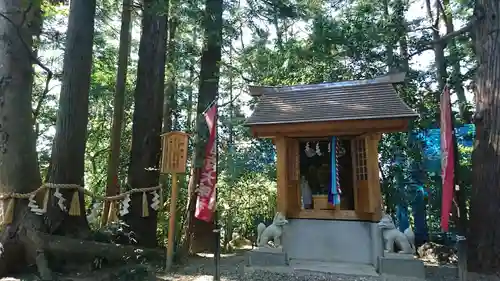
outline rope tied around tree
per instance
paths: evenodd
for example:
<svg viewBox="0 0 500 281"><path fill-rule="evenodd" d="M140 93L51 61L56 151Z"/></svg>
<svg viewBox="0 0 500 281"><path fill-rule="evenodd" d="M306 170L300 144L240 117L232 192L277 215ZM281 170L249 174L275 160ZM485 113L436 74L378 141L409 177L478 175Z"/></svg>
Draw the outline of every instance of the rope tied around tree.
<svg viewBox="0 0 500 281"><path fill-rule="evenodd" d="M111 218L110 222L118 220L118 201L121 201L120 216L123 216L129 213L130 201L130 195L137 193L142 193L142 217L148 217L150 207L156 211L163 205L162 187L161 185L143 188L133 189L118 195L110 196L103 196L97 195L87 190L82 186L74 184L62 184L46 183L32 191L27 193L18 193L14 192L4 193L0 193L0 201L3 201L1 211L2 218L0 225L5 225L13 222L15 206L15 200L29 200L28 208L37 215L42 215L46 213L51 196L51 190L54 190L53 197L58 199L57 204L62 211L67 213L71 216L81 216L80 193L95 200L92 201L103 201L100 203L94 203L89 219L97 216L99 205L105 202L112 202L111 207L108 214L102 214ZM66 200L61 192L62 190L73 191L69 207L69 210L65 203ZM44 192L42 209L39 207L36 196ZM147 192L153 196L151 205L148 201Z"/></svg>

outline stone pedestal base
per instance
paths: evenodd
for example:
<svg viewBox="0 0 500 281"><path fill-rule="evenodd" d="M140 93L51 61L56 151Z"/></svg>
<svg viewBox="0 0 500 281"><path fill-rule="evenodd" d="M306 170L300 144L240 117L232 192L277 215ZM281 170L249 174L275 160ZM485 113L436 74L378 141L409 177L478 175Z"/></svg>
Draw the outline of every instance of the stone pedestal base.
<svg viewBox="0 0 500 281"><path fill-rule="evenodd" d="M284 252L282 248L277 248L259 247L252 250L247 253L247 266L288 266L288 258L286 252Z"/></svg>
<svg viewBox="0 0 500 281"><path fill-rule="evenodd" d="M425 280L425 269L424 265L422 261L417 259L412 255L406 254L384 253L385 256L379 257L379 272L384 278L384 280L395 280L405 278L410 278L410 280Z"/></svg>

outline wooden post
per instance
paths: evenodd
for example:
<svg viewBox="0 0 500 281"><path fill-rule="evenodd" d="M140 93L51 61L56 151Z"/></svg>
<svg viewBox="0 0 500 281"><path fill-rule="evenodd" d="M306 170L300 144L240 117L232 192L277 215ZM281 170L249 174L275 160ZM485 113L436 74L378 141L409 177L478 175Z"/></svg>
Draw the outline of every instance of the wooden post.
<svg viewBox="0 0 500 281"><path fill-rule="evenodd" d="M186 168L187 148L189 135L182 132L170 132L162 135L162 160L160 172L163 174L169 173L172 175L170 208L169 229L168 227L167 255L165 267L166 271L170 270L172 266L175 243L175 233L176 211L178 188L178 174L185 174Z"/></svg>
<svg viewBox="0 0 500 281"><path fill-rule="evenodd" d="M287 190L288 186L287 173L287 143L286 138L281 136L276 138L277 166L277 211L281 213L286 216L288 208L287 205Z"/></svg>
<svg viewBox="0 0 500 281"><path fill-rule="evenodd" d="M177 173L172 173L172 179L171 188L172 186L171 194L170 209L170 213L168 233L167 255L166 264L166 271L170 270L173 263L173 251L175 244L175 233L176 213L177 193L178 195Z"/></svg>
<svg viewBox="0 0 500 281"><path fill-rule="evenodd" d="M381 219L381 199L382 201L381 192L380 181L378 161L378 144L381 137L379 133L368 136L367 141L367 149L368 181L370 193L369 208L370 213L372 213L373 220L377 221Z"/></svg>

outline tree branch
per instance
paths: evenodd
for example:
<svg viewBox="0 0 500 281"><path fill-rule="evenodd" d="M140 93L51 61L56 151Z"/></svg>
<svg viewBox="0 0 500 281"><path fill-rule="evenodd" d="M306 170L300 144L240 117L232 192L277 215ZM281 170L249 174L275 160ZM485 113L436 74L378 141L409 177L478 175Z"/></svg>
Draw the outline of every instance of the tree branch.
<svg viewBox="0 0 500 281"><path fill-rule="evenodd" d="M421 27L413 29L408 30L408 33L410 33L426 30L435 30L435 27L433 26L428 26L424 27Z"/></svg>
<svg viewBox="0 0 500 281"><path fill-rule="evenodd" d="M51 76L53 75L52 71L39 60L33 53L28 45L24 40L19 26L14 23L11 19L4 14L0 12L0 17L4 18L6 20L11 24L12 24L15 29L18 36L24 47L28 53L29 56L32 61L40 67Z"/></svg>
<svg viewBox="0 0 500 281"><path fill-rule="evenodd" d="M413 52L408 55L408 59L425 51L433 49L434 46L440 44L446 44L451 40L468 32L470 32L478 20L472 20L466 25L460 29L449 33L439 38L439 39L424 43L421 48L420 48L414 52Z"/></svg>
<svg viewBox="0 0 500 281"><path fill-rule="evenodd" d="M46 80L46 82L45 87L43 91L40 96L40 97L34 110L33 111L33 115L36 123L36 120L40 113L42 105L46 98L49 92L54 88L60 85L53 85L49 90L48 85ZM48 80L48 77L47 78Z"/></svg>
<svg viewBox="0 0 500 281"><path fill-rule="evenodd" d="M245 77L242 71L232 65L229 64L224 62L221 62L221 66L222 65L231 69L237 73L241 78L241 79L247 83L253 83L257 82L257 81L247 77Z"/></svg>
<svg viewBox="0 0 500 281"><path fill-rule="evenodd" d="M0 17L5 19L7 21L13 26L16 31L18 37L26 51L29 57L33 62L44 70L47 74L46 78L44 91L42 93L41 97L41 101L45 99L49 91L49 84L53 76L53 72L38 59L32 51L30 46L26 42L23 37L23 35L21 31L20 26L24 25L25 19L26 21L27 14L31 8L31 4L23 14L21 25L17 25L14 21L4 14L0 12ZM41 105L40 101L33 113L35 120L38 115L40 111Z"/></svg>
<svg viewBox="0 0 500 281"><path fill-rule="evenodd" d="M233 103L240 97L242 93L240 91L240 93L236 95L229 101L219 105L219 108L224 107Z"/></svg>
<svg viewBox="0 0 500 281"><path fill-rule="evenodd" d="M49 85L52 78L52 72L47 72L47 75L45 83L44 89L41 94L38 102L37 105L33 111L33 116L35 120L35 123L39 115L41 110L42 105L51 89L49 89Z"/></svg>

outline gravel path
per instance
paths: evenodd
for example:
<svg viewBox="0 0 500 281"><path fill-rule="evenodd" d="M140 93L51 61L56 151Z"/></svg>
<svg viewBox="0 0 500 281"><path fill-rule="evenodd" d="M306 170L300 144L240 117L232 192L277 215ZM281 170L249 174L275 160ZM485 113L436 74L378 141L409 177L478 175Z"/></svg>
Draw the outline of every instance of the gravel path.
<svg viewBox="0 0 500 281"><path fill-rule="evenodd" d="M251 273L244 273L244 268L246 261L243 251L232 255L224 255L221 259L221 280L226 281L314 281L381 281L381 277L360 277L335 274L317 273L306 272L308 271L289 273L273 273L265 271L255 271ZM197 257L190 260L189 264L184 267L178 269L174 274L165 276L158 276L159 280L180 281L212 281L214 266L212 257ZM455 268L451 267L447 267L429 266L427 272L427 281L458 281Z"/></svg>

